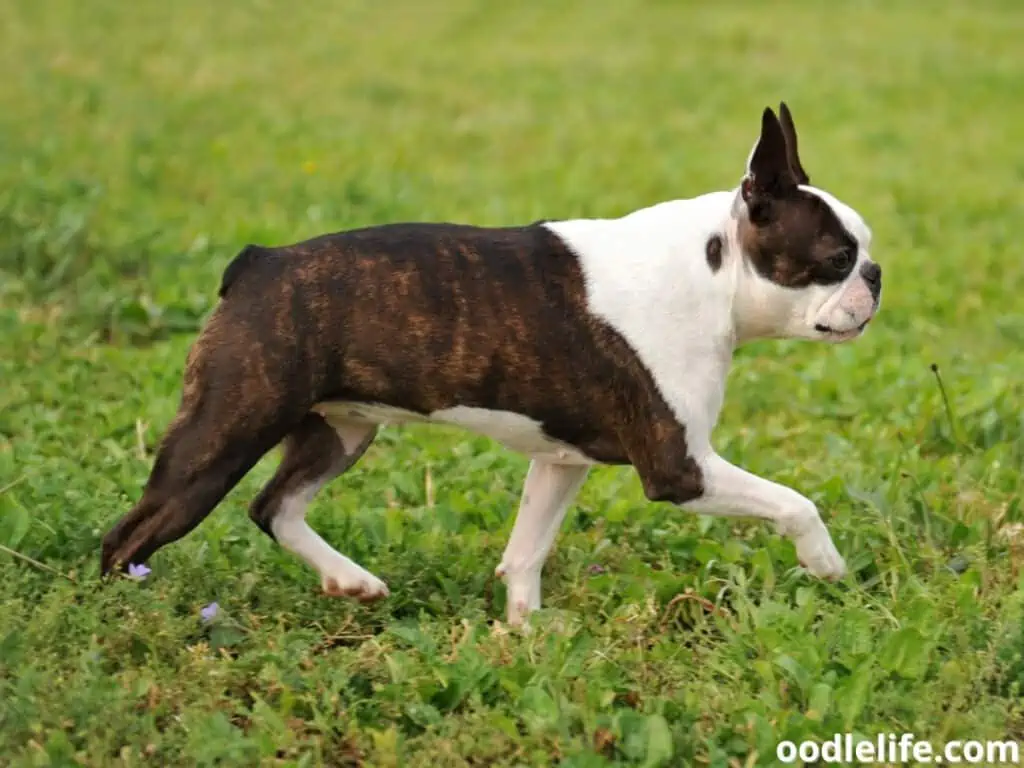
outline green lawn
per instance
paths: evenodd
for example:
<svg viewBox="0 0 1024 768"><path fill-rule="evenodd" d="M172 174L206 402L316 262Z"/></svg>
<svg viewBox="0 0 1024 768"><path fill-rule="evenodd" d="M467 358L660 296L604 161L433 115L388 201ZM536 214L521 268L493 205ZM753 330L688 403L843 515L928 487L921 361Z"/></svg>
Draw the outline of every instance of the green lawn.
<svg viewBox="0 0 1024 768"><path fill-rule="evenodd" d="M0 765L746 766L772 764L778 741L910 731L927 740L1024 738L1024 437L1024 260L1020 248L1024 175L1024 5L1006 2L566 2L507 4L446 0L263 2L6 0L0 39L0 544L37 563L0 551ZM840 347L787 342L755 344L738 354L716 443L729 459L812 497L854 573L838 586L813 581L797 568L793 547L762 524L701 518L645 499L632 469L595 470L568 518L545 573L546 608L526 638L503 627L504 589L492 576L511 524L527 460L462 432L387 428L363 461L318 498L310 519L326 538L389 582L392 598L371 608L321 596L316 575L253 527L244 510L277 461L269 456L195 533L155 555L145 581L99 582L99 538L138 498L157 441L177 406L184 354L215 297L221 270L246 242L280 244L341 228L406 219L520 224L543 217L605 216L737 184L764 107L785 99L795 111L804 162L816 182L856 206L872 226L887 285L881 313L864 340ZM222 610L210 625L198 613L214 600Z"/></svg>

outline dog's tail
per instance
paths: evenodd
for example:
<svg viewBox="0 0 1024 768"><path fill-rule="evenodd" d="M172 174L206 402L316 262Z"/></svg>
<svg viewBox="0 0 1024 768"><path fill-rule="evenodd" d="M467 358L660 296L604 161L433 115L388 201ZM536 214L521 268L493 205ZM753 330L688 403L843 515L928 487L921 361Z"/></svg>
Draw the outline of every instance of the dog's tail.
<svg viewBox="0 0 1024 768"><path fill-rule="evenodd" d="M230 288L245 271L256 261L266 257L271 251L266 248L249 243L241 251L228 265L223 274L218 294L220 298L224 298Z"/></svg>

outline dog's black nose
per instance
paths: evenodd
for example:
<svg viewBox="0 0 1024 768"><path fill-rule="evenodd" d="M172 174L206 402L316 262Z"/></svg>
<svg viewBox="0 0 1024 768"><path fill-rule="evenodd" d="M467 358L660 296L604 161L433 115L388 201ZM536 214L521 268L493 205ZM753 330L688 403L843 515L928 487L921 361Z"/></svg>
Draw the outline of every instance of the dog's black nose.
<svg viewBox="0 0 1024 768"><path fill-rule="evenodd" d="M881 278L882 270L879 264L872 262L866 262L861 269L862 276L868 283L873 285L881 282Z"/></svg>
<svg viewBox="0 0 1024 768"><path fill-rule="evenodd" d="M881 292L881 282L882 269L877 263L871 262L867 262L861 266L861 274L868 286L876 305Z"/></svg>

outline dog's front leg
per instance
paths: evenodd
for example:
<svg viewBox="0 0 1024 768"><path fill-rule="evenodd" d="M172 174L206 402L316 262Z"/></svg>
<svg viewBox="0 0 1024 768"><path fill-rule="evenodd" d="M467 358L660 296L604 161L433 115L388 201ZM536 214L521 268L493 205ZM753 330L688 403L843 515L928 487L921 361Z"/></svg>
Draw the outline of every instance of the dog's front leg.
<svg viewBox="0 0 1024 768"><path fill-rule="evenodd" d="M685 503L684 507L698 513L720 516L751 516L773 522L779 532L793 540L799 562L814 576L833 580L842 578L846 572L845 563L834 545L814 503L792 489L759 477L732 464L713 452L698 464L701 474L702 492L700 496Z"/></svg>
<svg viewBox="0 0 1024 768"><path fill-rule="evenodd" d="M793 541L800 561L813 576L838 580L845 574L845 566L813 502L791 489L759 477L733 465L707 448L698 452L699 459L694 459L686 431L672 420L667 418L655 423L649 430L627 432L631 460L642 481L645 493L650 500L672 502L696 513L727 517L754 517L774 523L779 531ZM708 446L707 441L698 439L694 444Z"/></svg>
<svg viewBox="0 0 1024 768"><path fill-rule="evenodd" d="M560 464L533 460L528 471L515 523L500 564L496 570L496 576L505 580L507 591L507 615L509 624L521 625L528 613L541 607L541 571L569 506L585 480L589 466Z"/></svg>

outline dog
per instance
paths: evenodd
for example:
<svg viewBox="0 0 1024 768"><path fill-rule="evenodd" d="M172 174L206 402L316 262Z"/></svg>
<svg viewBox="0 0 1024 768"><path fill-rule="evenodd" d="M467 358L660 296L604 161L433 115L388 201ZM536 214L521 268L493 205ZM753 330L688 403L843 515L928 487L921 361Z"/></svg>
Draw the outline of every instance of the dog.
<svg viewBox="0 0 1024 768"><path fill-rule="evenodd" d="M179 410L165 433L140 500L102 539L103 574L138 563L195 528L268 450L283 445L279 468L250 505L250 518L266 533L318 572L324 593L373 602L390 594L383 581L329 545L305 521L306 508L319 490L358 462L382 424L420 422L453 425L484 435L531 458L516 518L496 574L507 586L507 622L518 626L541 604L541 572L564 516L593 464L633 466L647 498L706 515L763 518L793 542L800 563L814 577L839 580L847 570L814 503L795 491L747 472L718 455L710 443L735 347L753 339L786 338L842 343L860 337L880 306L882 268L870 257L872 233L857 211L811 183L799 159L796 128L784 102L777 113L766 107L739 188L656 204L614 219L543 220L529 225L489 228L447 223L394 223L329 234L285 247L246 246L225 269L216 306L188 353Z"/></svg>

